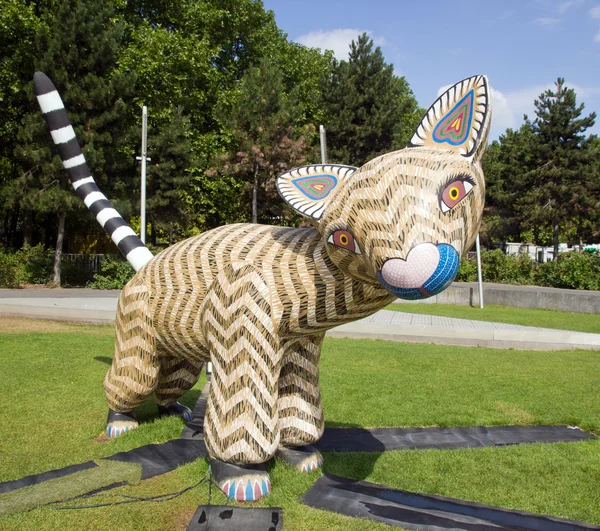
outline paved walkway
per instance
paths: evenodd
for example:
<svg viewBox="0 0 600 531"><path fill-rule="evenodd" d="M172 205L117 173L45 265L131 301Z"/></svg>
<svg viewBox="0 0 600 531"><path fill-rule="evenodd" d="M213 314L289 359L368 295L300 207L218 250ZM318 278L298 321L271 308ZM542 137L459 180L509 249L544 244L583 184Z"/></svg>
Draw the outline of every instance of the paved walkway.
<svg viewBox="0 0 600 531"><path fill-rule="evenodd" d="M367 318L341 326L329 331L327 335L333 337L362 338L409 342L535 350L590 349L600 350L600 334L558 330L499 323L416 314L382 310ZM119 290L59 289L27 289L23 290L0 290L0 316L6 315L97 323L114 323Z"/></svg>

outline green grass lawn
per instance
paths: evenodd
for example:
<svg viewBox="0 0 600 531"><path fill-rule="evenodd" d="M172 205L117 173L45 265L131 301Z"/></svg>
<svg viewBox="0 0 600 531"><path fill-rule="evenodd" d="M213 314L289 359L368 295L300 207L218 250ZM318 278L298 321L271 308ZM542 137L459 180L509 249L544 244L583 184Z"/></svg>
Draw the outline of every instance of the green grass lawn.
<svg viewBox="0 0 600 531"><path fill-rule="evenodd" d="M483 308L458 305L440 304L425 304L395 303L390 305L385 309L395 311L484 321L514 324L538 327L596 333L600 333L600 319L598 315L577 313L544 309L533 309L499 306L487 306Z"/></svg>
<svg viewBox="0 0 600 531"><path fill-rule="evenodd" d="M544 423L578 425L600 435L600 401L598 397L599 354L593 351L537 352L394 343L381 341L326 339L321 363L324 406L328 426L459 426ZM116 440L107 440L103 435L106 410L102 381L113 351L113 327L92 326L0 319L0 482L109 455L150 443L178 437L183 425L179 419L158 419L152 400L139 409L141 428ZM442 495L600 524L600 440L577 443L463 450L392 451L381 454L326 453L325 469L336 474L419 492ZM58 529L185 529L197 506L207 501L207 488L203 486L165 503L138 503L94 509L58 511L46 507L0 519L0 530ZM296 500L317 478L321 472L304 475L279 462L269 464L274 492L257 505L283 506L285 530L338 530L391 529L385 526L305 507ZM173 472L110 492L146 496L179 490L197 482L207 472L207 461L199 460ZM201 387L201 382L182 401L193 406ZM225 497L213 491L213 503L224 503ZM88 501L113 501L113 496Z"/></svg>

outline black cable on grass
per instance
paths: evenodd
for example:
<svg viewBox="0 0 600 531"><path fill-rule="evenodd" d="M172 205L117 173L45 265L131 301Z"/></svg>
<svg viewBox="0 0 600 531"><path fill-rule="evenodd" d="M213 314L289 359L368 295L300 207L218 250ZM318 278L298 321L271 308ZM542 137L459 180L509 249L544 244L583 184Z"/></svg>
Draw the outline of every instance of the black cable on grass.
<svg viewBox="0 0 600 531"><path fill-rule="evenodd" d="M87 505L79 505L50 507L55 510L70 510L96 508L140 502L149 502L160 503L165 501L169 501L205 483L209 485L208 505L211 505L212 491L212 485L218 486L214 481L210 475L210 466L204 478L195 484L176 492L160 494L155 496L145 497L134 496L125 494L115 493L111 494L99 493L90 493L54 502L48 505L59 504L82 499L88 499L94 497L109 496L127 498L124 500L97 504ZM227 498L226 506L229 502L229 498Z"/></svg>

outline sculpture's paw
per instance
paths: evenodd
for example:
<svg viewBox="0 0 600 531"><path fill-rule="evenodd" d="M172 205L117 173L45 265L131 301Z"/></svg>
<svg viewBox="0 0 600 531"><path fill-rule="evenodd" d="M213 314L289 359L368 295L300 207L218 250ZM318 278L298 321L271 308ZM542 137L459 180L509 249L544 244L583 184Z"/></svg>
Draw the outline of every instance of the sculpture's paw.
<svg viewBox="0 0 600 531"><path fill-rule="evenodd" d="M271 492L271 485L269 477L264 464L248 465L236 465L211 458L210 460L212 475L221 490L230 498L239 501L256 501L265 496Z"/></svg>
<svg viewBox="0 0 600 531"><path fill-rule="evenodd" d="M178 402L175 403L165 406L158 405L158 410L161 416L162 415L178 416L187 422L191 421L193 416L192 412L189 408L183 405Z"/></svg>
<svg viewBox="0 0 600 531"><path fill-rule="evenodd" d="M107 421L106 432L109 438L115 438L138 427L139 425L133 412L123 413L116 412L109 409Z"/></svg>
<svg viewBox="0 0 600 531"><path fill-rule="evenodd" d="M320 452L313 445L306 445L306 446L291 448L281 447L277 450L276 457L282 460L302 472L310 472L322 467L324 461Z"/></svg>

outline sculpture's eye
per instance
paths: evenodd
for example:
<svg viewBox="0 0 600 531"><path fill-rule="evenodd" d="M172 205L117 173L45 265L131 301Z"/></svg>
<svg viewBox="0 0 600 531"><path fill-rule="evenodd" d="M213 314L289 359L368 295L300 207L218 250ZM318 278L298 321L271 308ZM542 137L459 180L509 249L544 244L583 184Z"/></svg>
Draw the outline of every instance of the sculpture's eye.
<svg viewBox="0 0 600 531"><path fill-rule="evenodd" d="M357 254L361 254L360 249L353 235L349 231L345 230L336 230L328 238L327 242L341 248L346 249Z"/></svg>
<svg viewBox="0 0 600 531"><path fill-rule="evenodd" d="M465 197L470 193L474 186L474 185L470 178L464 177L460 177L454 179L441 190L440 197L440 209L445 213L452 209Z"/></svg>

